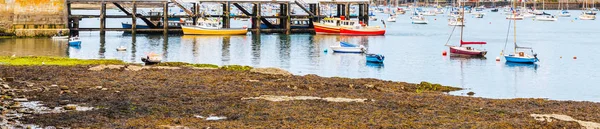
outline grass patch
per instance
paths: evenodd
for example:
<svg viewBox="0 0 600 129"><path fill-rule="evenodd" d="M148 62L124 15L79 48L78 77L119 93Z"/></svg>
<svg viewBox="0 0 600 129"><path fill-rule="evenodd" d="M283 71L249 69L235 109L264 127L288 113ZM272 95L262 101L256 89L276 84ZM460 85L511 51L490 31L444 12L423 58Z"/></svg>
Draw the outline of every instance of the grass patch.
<svg viewBox="0 0 600 129"><path fill-rule="evenodd" d="M443 86L440 84L434 84L427 82L423 81L419 84L417 84L417 88L416 91L417 93L421 93L427 91L437 91L448 92L452 91L461 90L461 88L451 87L447 86Z"/></svg>
<svg viewBox="0 0 600 129"><path fill-rule="evenodd" d="M44 57L34 56L18 57L0 56L0 64L7 65L31 66L36 65L58 65L62 66L83 65L89 65L110 64L126 64L126 63L120 60L110 59L92 59L88 60L80 59L75 59L63 57Z"/></svg>
<svg viewBox="0 0 600 129"><path fill-rule="evenodd" d="M249 66L233 65L227 65L220 68L221 69L227 70L238 71L248 71L252 69L253 68Z"/></svg>

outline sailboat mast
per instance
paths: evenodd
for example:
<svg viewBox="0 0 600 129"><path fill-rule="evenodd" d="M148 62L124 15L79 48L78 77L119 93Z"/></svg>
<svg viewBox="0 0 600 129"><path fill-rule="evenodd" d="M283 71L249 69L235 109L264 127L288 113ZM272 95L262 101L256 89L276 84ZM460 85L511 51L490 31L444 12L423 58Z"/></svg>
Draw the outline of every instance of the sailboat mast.
<svg viewBox="0 0 600 129"><path fill-rule="evenodd" d="M464 10L465 12L464 4L466 3L462 3L462 13L460 17L457 19L461 20L461 27L460 25L461 29L460 37L461 45L459 46L462 46L463 37L464 23L464 12L465 14ZM461 5L460 3L459 6Z"/></svg>
<svg viewBox="0 0 600 129"><path fill-rule="evenodd" d="M517 49L516 40L516 0L513 0L513 22L514 32L513 30L514 38L513 37L514 44L514 51L516 54L516 47Z"/></svg>

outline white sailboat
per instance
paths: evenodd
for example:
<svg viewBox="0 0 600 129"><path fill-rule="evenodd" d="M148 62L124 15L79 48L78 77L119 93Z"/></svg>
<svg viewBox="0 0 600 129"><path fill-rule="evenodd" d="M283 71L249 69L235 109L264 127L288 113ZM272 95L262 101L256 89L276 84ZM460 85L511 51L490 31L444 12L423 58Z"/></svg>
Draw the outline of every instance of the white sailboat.
<svg viewBox="0 0 600 129"><path fill-rule="evenodd" d="M543 11L542 15L537 15L535 19L538 21L557 21L557 17L553 16L555 15L547 14L544 12L545 8L545 3L546 2L542 1L543 5L543 7L542 11L543 9L542 13Z"/></svg>
<svg viewBox="0 0 600 129"><path fill-rule="evenodd" d="M569 11L568 12L568 8L569 6L567 1L567 8L566 10L562 8L565 6L562 6L561 2L560 4L560 0L559 1L559 5L561 10L558 12L558 16L561 17L571 17L571 15Z"/></svg>
<svg viewBox="0 0 600 129"><path fill-rule="evenodd" d="M428 22L426 18L421 14L419 12L417 9L418 8L413 8L415 9L413 13L413 16L411 18L412 24L427 24ZM416 4L413 6L417 6L417 1L413 4Z"/></svg>
<svg viewBox="0 0 600 129"><path fill-rule="evenodd" d="M584 4L584 8L583 9L585 10L582 10L582 14L579 17L580 20L595 20L596 18L594 14L593 16L594 12L587 7L588 6L587 4L587 0L585 0L583 6Z"/></svg>
<svg viewBox="0 0 600 129"><path fill-rule="evenodd" d="M391 14L390 15L386 21L389 22L396 22L396 16Z"/></svg>

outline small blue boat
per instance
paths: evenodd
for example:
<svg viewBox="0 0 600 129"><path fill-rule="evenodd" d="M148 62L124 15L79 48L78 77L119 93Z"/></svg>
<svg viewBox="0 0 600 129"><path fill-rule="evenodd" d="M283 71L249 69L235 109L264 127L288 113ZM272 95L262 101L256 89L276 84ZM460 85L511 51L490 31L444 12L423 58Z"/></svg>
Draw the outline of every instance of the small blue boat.
<svg viewBox="0 0 600 129"><path fill-rule="evenodd" d="M520 63L534 63L539 61L535 53L534 56L530 56L526 55L520 56L511 54L509 55L505 55L505 58L507 62Z"/></svg>
<svg viewBox="0 0 600 129"><path fill-rule="evenodd" d="M132 28L132 24L126 23L122 23L122 28L127 29L131 29ZM136 29L150 29L150 27L146 25L136 25Z"/></svg>
<svg viewBox="0 0 600 129"><path fill-rule="evenodd" d="M75 37L74 38L70 38L68 43L70 47L71 46L80 46L81 44L81 40L78 39L80 38Z"/></svg>
<svg viewBox="0 0 600 129"><path fill-rule="evenodd" d="M379 63L383 63L383 62L385 58L383 55L377 54L367 54L366 57L367 62Z"/></svg>

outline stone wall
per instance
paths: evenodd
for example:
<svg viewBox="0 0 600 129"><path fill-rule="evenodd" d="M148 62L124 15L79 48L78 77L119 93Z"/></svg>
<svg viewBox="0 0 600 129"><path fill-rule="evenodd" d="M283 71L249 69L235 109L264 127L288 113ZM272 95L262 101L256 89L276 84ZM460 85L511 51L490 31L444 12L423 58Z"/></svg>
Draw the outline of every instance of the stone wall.
<svg viewBox="0 0 600 129"><path fill-rule="evenodd" d="M51 36L61 31L66 32L63 34L68 34L67 22L68 23L67 17L66 0L0 0L0 33L7 33L18 36Z"/></svg>
<svg viewBox="0 0 600 129"><path fill-rule="evenodd" d="M10 28L12 28L13 7L12 5L14 2L14 0L0 0L0 33L12 33Z"/></svg>

